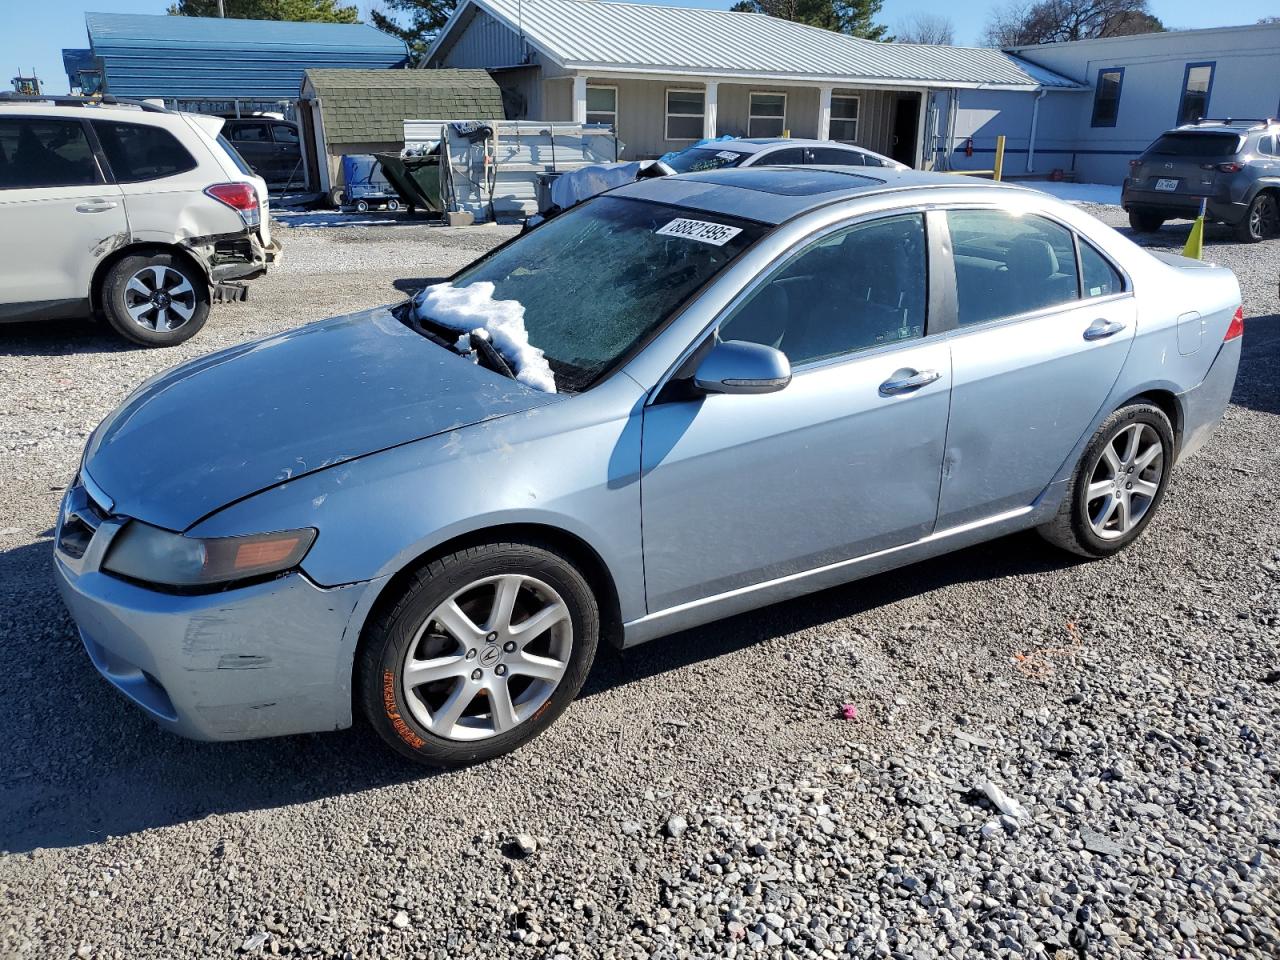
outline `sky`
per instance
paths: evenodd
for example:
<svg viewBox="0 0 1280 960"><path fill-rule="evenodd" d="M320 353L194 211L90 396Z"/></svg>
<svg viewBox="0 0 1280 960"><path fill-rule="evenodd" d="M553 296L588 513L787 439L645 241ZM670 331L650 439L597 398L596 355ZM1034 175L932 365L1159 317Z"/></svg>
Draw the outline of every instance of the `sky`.
<svg viewBox="0 0 1280 960"><path fill-rule="evenodd" d="M11 89L8 81L20 68L24 75L34 68L48 93L64 93L68 91L60 54L62 47L88 47L83 15L86 10L107 12L164 14L170 0L88 0L39 0L21 4L21 15L4 16L4 29L0 37L0 89ZM1254 23L1261 17L1275 13L1276 0L1240 0L1221 10L1203 0L1149 0L1150 10L1171 28L1200 28ZM991 9L1002 4L1002 0L976 0L966 4L944 3L939 0L884 0L880 20L892 29L914 14L940 12L955 23L957 44L977 43ZM670 5L728 8L734 0L669 0ZM359 0L360 9L366 14L372 0ZM0 7L19 4L19 0L0 0Z"/></svg>

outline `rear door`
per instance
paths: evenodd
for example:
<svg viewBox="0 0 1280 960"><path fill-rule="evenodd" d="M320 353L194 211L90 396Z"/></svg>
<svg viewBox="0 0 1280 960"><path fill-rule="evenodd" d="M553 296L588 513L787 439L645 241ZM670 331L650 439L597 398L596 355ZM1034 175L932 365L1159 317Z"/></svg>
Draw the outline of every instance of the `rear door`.
<svg viewBox="0 0 1280 960"><path fill-rule="evenodd" d="M926 337L928 278L923 214L914 211L837 228L806 245L744 293L718 328L721 339L761 343L783 350L793 365L792 383L774 394L680 397L651 404L644 413L642 487L645 572L649 607L652 612L916 540L934 528L951 381L949 349L945 337Z"/></svg>
<svg viewBox="0 0 1280 960"><path fill-rule="evenodd" d="M251 167L256 174L267 180L273 180L276 162L275 145L272 141L267 121L254 119L228 121L223 132L242 157Z"/></svg>
<svg viewBox="0 0 1280 960"><path fill-rule="evenodd" d="M1046 218L997 210L969 209L947 211L957 290L957 327L950 337L954 380L938 519L940 530L1029 505L1046 488L1095 418L1116 381L1132 343L1136 325L1136 303L1123 275L1106 257L1085 242L1066 227Z"/></svg>
<svg viewBox="0 0 1280 960"><path fill-rule="evenodd" d="M120 188L107 182L82 120L11 114L0 119L0 318L18 319L86 313L92 277L99 262L128 238L129 228Z"/></svg>
<svg viewBox="0 0 1280 960"><path fill-rule="evenodd" d="M277 122L270 125L274 148L274 161L275 179L282 183L301 183L301 155L298 128L292 124Z"/></svg>

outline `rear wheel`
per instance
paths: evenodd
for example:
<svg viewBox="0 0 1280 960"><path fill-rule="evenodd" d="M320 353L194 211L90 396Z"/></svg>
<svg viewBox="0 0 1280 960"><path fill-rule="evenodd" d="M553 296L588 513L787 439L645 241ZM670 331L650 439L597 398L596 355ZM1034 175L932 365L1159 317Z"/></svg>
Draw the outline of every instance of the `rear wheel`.
<svg viewBox="0 0 1280 960"><path fill-rule="evenodd" d="M99 297L105 315L116 332L130 341L147 346L172 346L188 340L204 326L209 310L209 289L207 279L182 258L166 253L126 256L111 267L103 279Z"/></svg>
<svg viewBox="0 0 1280 960"><path fill-rule="evenodd" d="M1140 402L1122 407L1104 421L1085 450L1057 516L1038 530L1047 540L1071 552L1094 559L1116 554L1138 538L1153 516L1163 496L1173 462L1174 442L1172 427L1165 413L1153 404Z"/></svg>
<svg viewBox="0 0 1280 960"><path fill-rule="evenodd" d="M395 199L387 200L387 210L391 212L398 212L401 206L399 201Z"/></svg>
<svg viewBox="0 0 1280 960"><path fill-rule="evenodd" d="M359 200L355 205L356 210L362 213L369 211L369 205L367 201L363 200Z"/></svg>
<svg viewBox="0 0 1280 960"><path fill-rule="evenodd" d="M1262 191L1251 201L1245 216L1234 228L1237 239L1243 242L1256 242L1280 236L1280 203L1277 199L1277 195L1269 191Z"/></svg>
<svg viewBox="0 0 1280 960"><path fill-rule="evenodd" d="M438 766L457 766L487 760L515 749L542 732L568 707L582 686L595 655L599 630L598 606L584 577L563 558L536 543L491 543L469 548L433 561L415 575L397 602L367 630L359 656L357 696L369 721L394 750L418 762Z"/></svg>
<svg viewBox="0 0 1280 960"><path fill-rule="evenodd" d="M1150 233L1158 231L1164 225L1165 219L1157 214L1145 211L1131 210L1128 213L1130 226L1134 231L1142 233Z"/></svg>

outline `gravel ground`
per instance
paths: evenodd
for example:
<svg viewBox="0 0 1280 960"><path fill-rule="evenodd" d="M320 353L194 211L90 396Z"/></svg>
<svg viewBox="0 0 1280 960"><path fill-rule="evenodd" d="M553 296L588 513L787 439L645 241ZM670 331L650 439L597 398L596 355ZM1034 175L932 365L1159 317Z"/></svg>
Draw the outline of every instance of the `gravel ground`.
<svg viewBox="0 0 1280 960"><path fill-rule="evenodd" d="M1236 269L1246 293L1244 359L1232 408L1208 449L1180 467L1148 535L1120 557L1081 564L1021 535L599 659L579 702L549 732L517 754L474 769L433 775L403 766L365 730L240 744L194 744L160 733L97 677L83 653L51 583L49 527L88 430L142 378L185 357L320 317L389 300L422 279L443 275L509 231L425 228L289 230L286 261L241 304L220 306L197 341L167 353L128 350L84 324L4 328L0 370L0 731L0 957L227 957L268 954L366 958L791 956L796 957L1274 957L1280 954L1280 330L1276 285L1280 245L1239 246L1212 228L1207 255ZM1177 249L1186 225L1164 229L1153 243ZM1091 210L1119 225L1114 207Z"/></svg>

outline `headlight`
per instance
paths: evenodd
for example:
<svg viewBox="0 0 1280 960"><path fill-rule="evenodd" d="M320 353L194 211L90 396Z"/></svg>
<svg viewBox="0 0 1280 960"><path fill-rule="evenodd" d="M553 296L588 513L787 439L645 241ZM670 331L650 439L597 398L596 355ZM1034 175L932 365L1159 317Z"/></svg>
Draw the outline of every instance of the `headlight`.
<svg viewBox="0 0 1280 960"><path fill-rule="evenodd" d="M316 538L317 532L310 528L236 537L197 539L166 531L135 520L128 523L113 540L102 565L104 570L138 581L176 587L196 587L214 585L272 574L290 569L301 561Z"/></svg>

